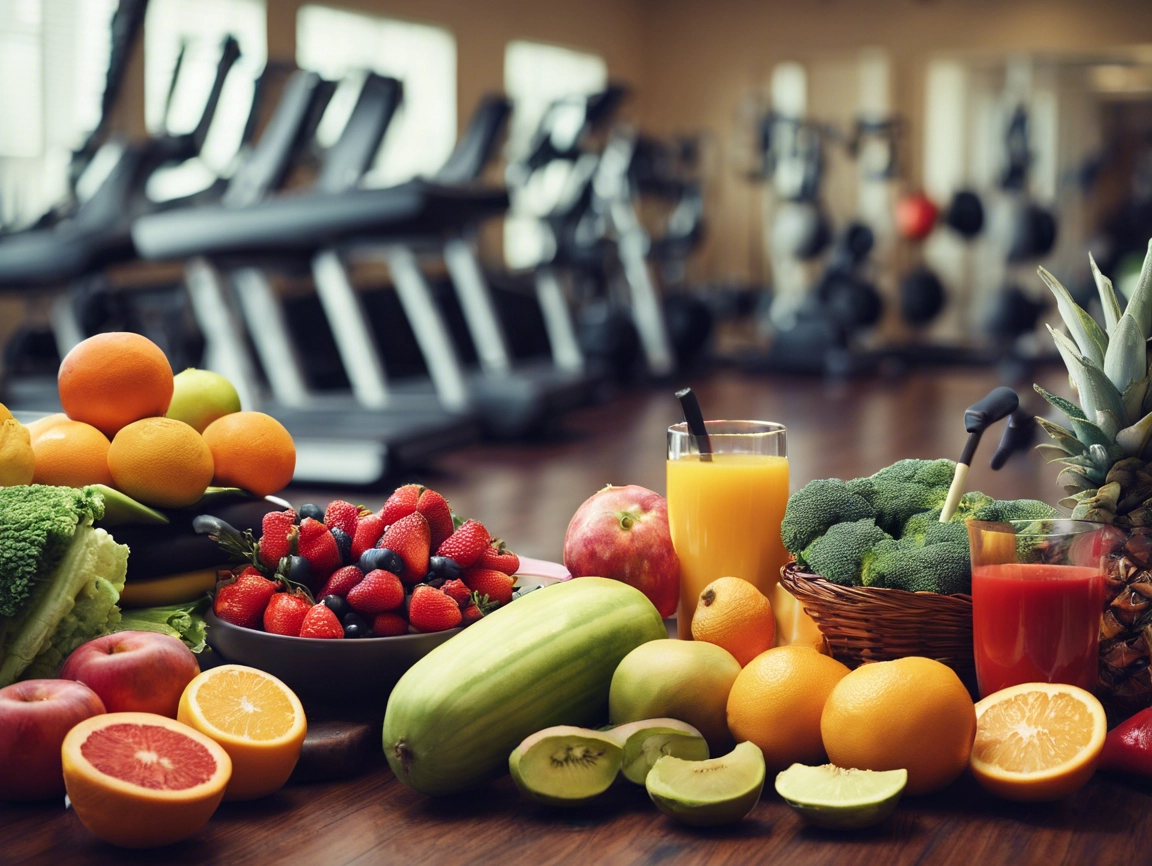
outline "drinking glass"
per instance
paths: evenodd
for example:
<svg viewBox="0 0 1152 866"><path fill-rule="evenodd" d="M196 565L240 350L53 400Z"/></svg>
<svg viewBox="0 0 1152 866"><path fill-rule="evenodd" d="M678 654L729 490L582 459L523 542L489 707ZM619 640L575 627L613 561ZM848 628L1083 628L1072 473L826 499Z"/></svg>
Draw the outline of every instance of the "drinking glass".
<svg viewBox="0 0 1152 866"><path fill-rule="evenodd" d="M1107 558L1119 530L1087 521L1055 519L996 523L968 521L972 566L973 642L978 686L981 697L1010 686L1032 682L1065 683L1091 690L1097 685L1100 618L1106 587Z"/></svg>
<svg viewBox="0 0 1152 866"><path fill-rule="evenodd" d="M713 580L729 575L754 583L770 600L788 556L780 539L780 526L789 495L789 472L785 426L762 421L706 421L712 453L702 455L683 422L667 429L667 504L672 541L680 562L680 601L678 615L678 637L691 640L691 621L700 592Z"/></svg>

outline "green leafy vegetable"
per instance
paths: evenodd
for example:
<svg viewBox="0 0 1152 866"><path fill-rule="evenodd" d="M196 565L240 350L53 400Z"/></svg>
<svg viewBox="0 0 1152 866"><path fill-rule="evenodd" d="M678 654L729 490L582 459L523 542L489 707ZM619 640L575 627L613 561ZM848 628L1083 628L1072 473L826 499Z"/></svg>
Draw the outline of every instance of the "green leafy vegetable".
<svg viewBox="0 0 1152 866"><path fill-rule="evenodd" d="M156 632L171 635L180 639L196 654L204 650L207 627L204 615L211 605L211 597L207 595L194 601L181 604L122 610L120 622L114 630L119 631L135 630Z"/></svg>

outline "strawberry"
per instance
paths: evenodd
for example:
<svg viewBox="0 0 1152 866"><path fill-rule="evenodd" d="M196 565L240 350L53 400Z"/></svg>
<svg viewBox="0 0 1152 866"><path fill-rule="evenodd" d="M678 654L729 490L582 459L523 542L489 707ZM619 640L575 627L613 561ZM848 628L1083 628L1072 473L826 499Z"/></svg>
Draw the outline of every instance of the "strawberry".
<svg viewBox="0 0 1152 866"><path fill-rule="evenodd" d="M437 548L436 555L451 558L464 569L473 566L490 545L492 539L483 524L474 520L467 520Z"/></svg>
<svg viewBox="0 0 1152 866"><path fill-rule="evenodd" d="M504 605L511 602L515 580L511 577L493 569L472 568L465 572L464 581L470 589L476 592L482 597L487 595L491 601Z"/></svg>
<svg viewBox="0 0 1152 866"><path fill-rule="evenodd" d="M433 490L424 488L420 494L416 510L425 516L429 523L431 530L431 549L435 550L453 533L454 529L452 514L447 501L442 495Z"/></svg>
<svg viewBox="0 0 1152 866"><path fill-rule="evenodd" d="M265 631L273 634L299 636L302 624L312 604L302 592L279 592L272 596L263 614L263 622Z"/></svg>
<svg viewBox="0 0 1152 866"><path fill-rule="evenodd" d="M376 544L384 534L385 526L383 519L379 516L374 514L369 514L359 519L353 538L351 554L353 560L357 562L364 551L375 548Z"/></svg>
<svg viewBox="0 0 1152 866"><path fill-rule="evenodd" d="M302 622L299 637L331 639L343 638L344 632L339 619L333 611L323 604L316 604L309 609Z"/></svg>
<svg viewBox="0 0 1152 866"><path fill-rule="evenodd" d="M295 539L295 529L296 513L291 510L279 512L272 512L265 514L262 520L262 535L259 541L258 551L259 561L268 568L275 569L282 558L293 554L292 543Z"/></svg>
<svg viewBox="0 0 1152 866"><path fill-rule="evenodd" d="M462 620L462 616L459 605L454 599L437 589L424 585L415 587L409 606L409 620L412 626L422 632L433 632L446 630L458 626Z"/></svg>
<svg viewBox="0 0 1152 866"><path fill-rule="evenodd" d="M385 526L389 526L416 511L420 494L423 488L419 485L411 484L397 488L394 492L386 501L379 514Z"/></svg>
<svg viewBox="0 0 1152 866"><path fill-rule="evenodd" d="M222 586L217 590L213 607L214 614L222 620L239 626L255 629L259 628L262 616L270 600L277 590L277 583L263 577L254 569L247 570L235 580Z"/></svg>
<svg viewBox="0 0 1152 866"><path fill-rule="evenodd" d="M471 591L465 583L461 580L451 580L445 582L440 588L446 594L453 598L461 605L465 604L471 600Z"/></svg>
<svg viewBox="0 0 1152 866"><path fill-rule="evenodd" d="M375 570L366 575L363 580L350 590L347 595L347 602L356 612L366 616L370 616L399 608L404 602L404 588L399 578L390 572L381 570Z"/></svg>
<svg viewBox="0 0 1152 866"><path fill-rule="evenodd" d="M253 566L246 566L236 577L244 577L248 576L261 577L261 578L265 577L264 572Z"/></svg>
<svg viewBox="0 0 1152 866"><path fill-rule="evenodd" d="M299 526L298 546L299 554L308 560L314 584L326 580L341 564L340 553L337 545L326 525L308 517Z"/></svg>
<svg viewBox="0 0 1152 866"><path fill-rule="evenodd" d="M426 518L417 511L398 520L389 527L380 542L381 547L394 551L404 563L405 567L402 577L405 583L412 584L420 582L427 575L431 545L430 527Z"/></svg>
<svg viewBox="0 0 1152 866"><path fill-rule="evenodd" d="M396 636L408 633L409 624L407 620L398 613L389 612L379 614L373 619L372 629L373 635L377 637Z"/></svg>
<svg viewBox="0 0 1152 866"><path fill-rule="evenodd" d="M363 573L357 566L346 566L335 571L328 579L316 597L321 599L333 595L343 598L365 578Z"/></svg>
<svg viewBox="0 0 1152 866"><path fill-rule="evenodd" d="M354 536L359 516L359 511L358 507L342 500L336 500L329 503L326 509L323 522L329 529L337 528L348 534L350 538Z"/></svg>
<svg viewBox="0 0 1152 866"><path fill-rule="evenodd" d="M519 570L520 564L519 557L507 547L503 540L495 539L481 555L474 564L475 567L494 570L509 575L513 575Z"/></svg>
<svg viewBox="0 0 1152 866"><path fill-rule="evenodd" d="M477 621L485 615L475 603L470 603L462 610L462 621L465 626Z"/></svg>

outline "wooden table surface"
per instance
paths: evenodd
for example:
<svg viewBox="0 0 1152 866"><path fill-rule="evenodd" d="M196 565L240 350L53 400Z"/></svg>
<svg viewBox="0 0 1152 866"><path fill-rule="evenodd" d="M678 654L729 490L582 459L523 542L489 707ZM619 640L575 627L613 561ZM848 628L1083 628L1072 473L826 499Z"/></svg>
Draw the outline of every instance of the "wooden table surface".
<svg viewBox="0 0 1152 866"><path fill-rule="evenodd" d="M261 802L223 805L209 824L189 841L154 852L126 852L100 843L57 803L0 807L0 863L282 863L336 865L355 863L734 863L767 862L827 864L1097 864L1152 863L1152 783L1099 775L1072 798L1057 804L1023 806L1004 803L983 792L967 775L943 793L903 801L892 818L871 831L843 834L805 828L768 786L748 820L732 828L705 831L682 828L659 814L639 787L620 785L594 804L576 811L549 811L521 802L507 776L486 790L446 799L428 799L396 781L381 760L358 777L342 782L291 785ZM605 483L636 483L663 491L665 427L679 418L670 390L631 393L568 418L563 436L533 445L480 445L446 457L418 479L443 492L460 513L478 517L525 555L558 560L568 519L581 501ZM865 475L901 457L957 457L963 444L962 411L996 383L988 372L963 371L915 376L898 383L873 382L830 385L799 379L749 379L726 373L695 384L707 417L775 419L788 425L794 489L814 477ZM1054 471L1031 453L995 475L986 467L993 443L986 443L969 485L997 496L1055 498ZM348 491L291 490L292 502L323 501ZM1059 389L1063 378L1056 372L1044 374L1045 384ZM376 507L384 495L351 497Z"/></svg>

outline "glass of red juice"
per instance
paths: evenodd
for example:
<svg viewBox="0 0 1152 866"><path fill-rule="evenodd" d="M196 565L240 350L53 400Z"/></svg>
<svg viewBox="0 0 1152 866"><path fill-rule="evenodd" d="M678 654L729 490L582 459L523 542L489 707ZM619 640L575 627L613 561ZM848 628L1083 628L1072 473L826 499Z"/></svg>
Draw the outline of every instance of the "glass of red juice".
<svg viewBox="0 0 1152 866"><path fill-rule="evenodd" d="M1092 522L1057 519L995 523L968 521L972 566L973 640L978 686L981 698L1012 685L1034 682L1065 683L1092 691L1097 684L1099 632L1105 589L1107 557L1114 546L1117 529Z"/></svg>

